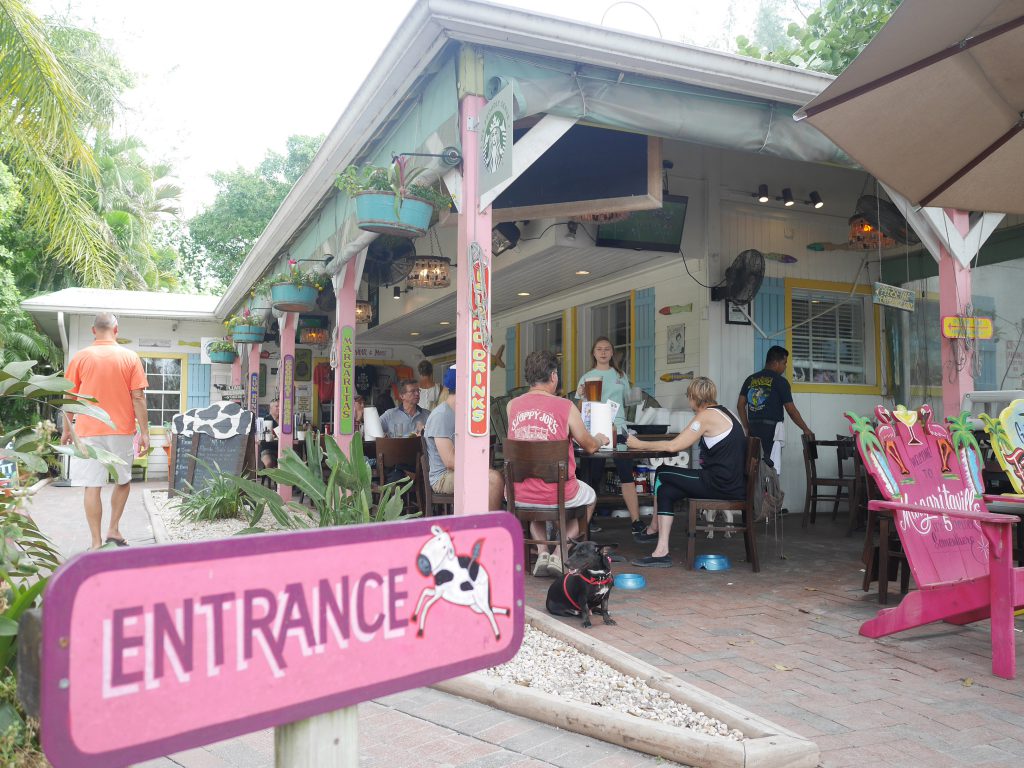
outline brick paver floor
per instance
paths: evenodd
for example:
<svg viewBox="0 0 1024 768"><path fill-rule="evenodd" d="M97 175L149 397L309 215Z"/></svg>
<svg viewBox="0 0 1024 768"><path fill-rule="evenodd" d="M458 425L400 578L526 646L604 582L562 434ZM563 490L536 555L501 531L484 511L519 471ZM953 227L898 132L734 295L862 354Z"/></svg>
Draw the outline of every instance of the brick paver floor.
<svg viewBox="0 0 1024 768"><path fill-rule="evenodd" d="M704 689L813 739L822 748L823 766L1019 766L1024 764L1024 671L1012 682L991 676L988 622L961 627L939 623L875 641L858 635L858 626L878 610L875 594L861 592L860 533L844 537L845 526L822 515L815 526L802 531L799 516L786 517L785 548L762 530L759 537L762 571L755 575L743 560L742 538L700 540L697 552L726 554L733 560L731 571L690 573L681 568L643 570L649 585L641 591L615 590L610 606L619 625L609 628L597 622L590 633ZM360 706L361 765L365 768L410 766L474 768L542 766L616 768L659 765L655 759L431 690L421 688ZM147 768L233 768L273 766L272 736L267 731L146 763ZM67 553L86 545L79 490L48 487L41 493L33 511L42 528L58 539ZM136 485L122 530L136 546L151 540ZM629 558L649 552L628 538L624 521L600 519L605 529L594 538L620 542L620 553ZM542 610L549 581L527 577L527 603ZM672 539L676 558L686 544L680 529ZM1024 660L1024 644L1018 635L1017 651ZM618 563L616 571L639 570ZM1017 618L1018 631L1024 630L1024 618Z"/></svg>

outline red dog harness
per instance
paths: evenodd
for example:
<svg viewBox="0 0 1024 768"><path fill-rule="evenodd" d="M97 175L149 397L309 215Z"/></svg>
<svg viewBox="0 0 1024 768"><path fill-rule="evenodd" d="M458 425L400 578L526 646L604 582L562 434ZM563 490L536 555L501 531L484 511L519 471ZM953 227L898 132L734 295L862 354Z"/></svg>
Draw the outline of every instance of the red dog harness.
<svg viewBox="0 0 1024 768"><path fill-rule="evenodd" d="M567 582L569 577L575 575L587 583L594 586L601 586L609 584L613 582L613 578L609 575L602 579L598 579L590 578L578 571L570 571L564 575L563 584L563 593L567 600L573 605L576 610L582 610L580 606L573 599L568 593Z"/></svg>

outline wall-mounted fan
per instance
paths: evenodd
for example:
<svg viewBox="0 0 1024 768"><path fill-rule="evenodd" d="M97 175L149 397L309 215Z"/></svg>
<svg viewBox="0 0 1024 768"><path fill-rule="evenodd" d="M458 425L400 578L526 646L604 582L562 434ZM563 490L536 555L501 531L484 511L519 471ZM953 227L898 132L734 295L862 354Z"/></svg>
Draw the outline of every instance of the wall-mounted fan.
<svg viewBox="0 0 1024 768"><path fill-rule="evenodd" d="M371 285L386 287L407 280L416 257L415 247L411 241L405 238L384 235L375 239L368 248L364 270L364 274Z"/></svg>
<svg viewBox="0 0 1024 768"><path fill-rule="evenodd" d="M711 299L715 301L728 300L738 304L745 304L753 300L763 282L765 267L765 260L763 255L759 250L749 249L740 253L726 270L724 282L718 287L712 288Z"/></svg>

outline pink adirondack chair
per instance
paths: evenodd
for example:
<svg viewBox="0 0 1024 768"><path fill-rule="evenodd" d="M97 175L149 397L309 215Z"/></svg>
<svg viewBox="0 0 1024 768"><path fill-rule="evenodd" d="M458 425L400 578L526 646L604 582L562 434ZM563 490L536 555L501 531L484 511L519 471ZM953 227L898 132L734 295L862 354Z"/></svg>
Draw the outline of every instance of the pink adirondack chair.
<svg viewBox="0 0 1024 768"><path fill-rule="evenodd" d="M1024 605L1024 568L1013 569L1011 525L1019 521L1015 516L992 514L985 509L979 447L967 423L968 413L950 421L951 431L932 420L932 409L925 405L915 412L900 406L893 412L881 405L874 410L879 427L851 412L846 413L865 467L889 501L869 501L869 509L891 511L918 590L908 593L897 607L884 609L860 627L860 634L874 639L939 620L961 625L991 617L992 669L995 675L1009 679L1015 678L1014 609Z"/></svg>

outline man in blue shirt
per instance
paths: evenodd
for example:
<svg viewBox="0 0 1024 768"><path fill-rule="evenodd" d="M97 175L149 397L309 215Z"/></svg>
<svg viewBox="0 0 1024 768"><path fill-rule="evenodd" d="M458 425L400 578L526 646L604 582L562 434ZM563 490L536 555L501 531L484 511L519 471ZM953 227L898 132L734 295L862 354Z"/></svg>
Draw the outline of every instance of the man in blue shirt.
<svg viewBox="0 0 1024 768"><path fill-rule="evenodd" d="M418 383L410 378L400 382L400 405L386 411L381 417L381 424L388 438L402 438L421 434L429 412L418 405L420 395Z"/></svg>
<svg viewBox="0 0 1024 768"><path fill-rule="evenodd" d="M793 401L790 383L782 374L786 370L789 354L785 348L775 345L768 350L764 369L747 377L742 385L737 404L737 413L748 435L760 438L763 456L781 473L781 450L774 450L777 437L777 428L784 420L784 413L788 413L795 424L813 441L814 435L803 419Z"/></svg>

